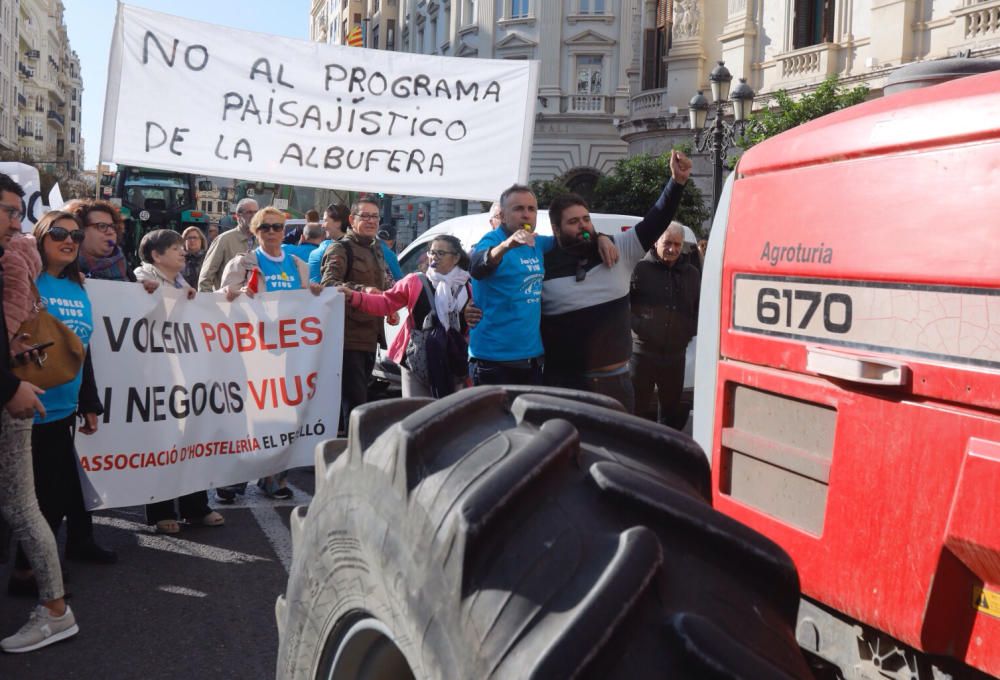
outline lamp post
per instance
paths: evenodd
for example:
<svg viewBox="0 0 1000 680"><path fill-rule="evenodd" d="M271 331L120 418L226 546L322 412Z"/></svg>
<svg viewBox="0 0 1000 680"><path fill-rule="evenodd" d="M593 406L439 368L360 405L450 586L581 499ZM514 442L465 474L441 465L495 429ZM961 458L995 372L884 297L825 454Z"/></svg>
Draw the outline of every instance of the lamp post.
<svg viewBox="0 0 1000 680"><path fill-rule="evenodd" d="M690 127L695 131L694 146L699 152L711 152L713 165L713 196L712 211L713 219L720 198L723 174L723 161L729 149L733 147L737 139L744 134L749 124L748 118L751 111L755 94L746 82L746 78L740 78L737 86L729 93L732 76L721 60L709 75L713 101L711 105L701 90L689 102ZM732 104L734 121L730 124L724 121L725 107L728 102ZM714 110L715 118L710 128L705 127L710 109Z"/></svg>

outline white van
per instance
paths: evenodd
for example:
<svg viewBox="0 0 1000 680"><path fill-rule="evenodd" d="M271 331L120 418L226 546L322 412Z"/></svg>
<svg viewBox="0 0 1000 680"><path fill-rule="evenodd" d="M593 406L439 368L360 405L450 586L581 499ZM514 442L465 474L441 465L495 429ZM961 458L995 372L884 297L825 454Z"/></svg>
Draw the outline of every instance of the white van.
<svg viewBox="0 0 1000 680"><path fill-rule="evenodd" d="M456 235L466 251L470 251L491 228L488 213L481 213L453 218L442 222L420 235L403 250L399 257L399 264L404 276L419 270L421 265L426 265L426 250L437 235ZM591 213L592 222L599 232L611 235L619 234L632 228L642 218L628 215ZM379 348L372 377L398 387L400 380L399 367L388 358L388 351ZM536 233L543 235L553 235L547 210L539 210L536 223ZM693 384L694 344L693 339L688 349L687 369L685 373L685 390L689 391ZM400 323L394 326L385 324L386 346L391 346L393 340L404 322L407 312L405 308L400 311ZM693 231L685 226L685 247L697 247L697 239Z"/></svg>

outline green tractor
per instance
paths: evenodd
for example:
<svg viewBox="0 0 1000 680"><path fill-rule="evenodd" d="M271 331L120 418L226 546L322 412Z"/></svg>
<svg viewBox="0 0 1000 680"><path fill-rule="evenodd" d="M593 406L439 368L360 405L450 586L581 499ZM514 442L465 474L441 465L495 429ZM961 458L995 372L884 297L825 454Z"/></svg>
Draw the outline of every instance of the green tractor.
<svg viewBox="0 0 1000 680"><path fill-rule="evenodd" d="M120 208L125 227L122 248L131 264L136 264L138 245L144 235L152 230L164 228L180 231L189 226L197 226L204 231L208 222L208 215L197 209L197 193L205 182L197 182L196 175L131 166L119 166L114 178L111 194L112 201L120 203Z"/></svg>

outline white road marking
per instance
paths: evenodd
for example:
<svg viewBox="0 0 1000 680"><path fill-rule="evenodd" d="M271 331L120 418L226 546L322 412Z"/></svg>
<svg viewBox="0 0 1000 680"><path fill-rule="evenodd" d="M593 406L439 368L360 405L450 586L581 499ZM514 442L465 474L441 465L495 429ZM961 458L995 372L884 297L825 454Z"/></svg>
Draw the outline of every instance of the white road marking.
<svg viewBox="0 0 1000 680"><path fill-rule="evenodd" d="M313 499L310 495L288 482L287 484L295 494L293 498L283 501L270 499L254 485L252 488L248 486L245 498L251 511L287 573L289 573L292 559L292 547L290 530L274 508L307 504Z"/></svg>
<svg viewBox="0 0 1000 680"><path fill-rule="evenodd" d="M207 597L207 593L182 586L172 585L160 585L157 590L169 593L193 597L202 598Z"/></svg>
<svg viewBox="0 0 1000 680"><path fill-rule="evenodd" d="M310 503L312 496L289 482L287 484L294 494L292 499L271 499L252 482L247 486L245 495L237 495L234 504L219 504L214 493L210 493L210 501L224 516L227 510L239 508L249 509L286 572L290 571L292 556L291 533L276 509L280 507L292 507ZM177 537L154 534L149 526L143 523L102 515L94 515L94 522L108 526L136 532L139 546L197 557L219 562L242 563L261 561L270 561L270 559L246 553L219 548L189 541ZM119 512L125 515L142 519L142 513Z"/></svg>
<svg viewBox="0 0 1000 680"><path fill-rule="evenodd" d="M109 516L96 515L93 519L95 523L136 533L138 546L157 550L206 559L214 562L240 564L272 560L269 558L198 543L180 538L153 534L147 525Z"/></svg>

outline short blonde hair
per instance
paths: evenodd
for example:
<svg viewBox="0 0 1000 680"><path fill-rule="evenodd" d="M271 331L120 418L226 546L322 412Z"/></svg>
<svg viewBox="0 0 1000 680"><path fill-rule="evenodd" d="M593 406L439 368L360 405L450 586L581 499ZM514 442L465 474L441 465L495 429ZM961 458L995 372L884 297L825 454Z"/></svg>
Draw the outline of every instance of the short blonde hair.
<svg viewBox="0 0 1000 680"><path fill-rule="evenodd" d="M285 213L272 206L268 206L259 210L252 219L250 224L250 228L253 233L256 233L260 225L265 222L266 218L273 217L281 218L280 219L283 225L286 220Z"/></svg>

